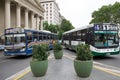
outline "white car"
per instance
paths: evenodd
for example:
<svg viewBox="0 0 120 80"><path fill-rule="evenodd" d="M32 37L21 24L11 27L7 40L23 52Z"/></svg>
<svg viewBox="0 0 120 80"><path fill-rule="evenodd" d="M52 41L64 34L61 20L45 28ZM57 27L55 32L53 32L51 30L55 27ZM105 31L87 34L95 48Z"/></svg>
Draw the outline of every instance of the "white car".
<svg viewBox="0 0 120 80"><path fill-rule="evenodd" d="M1 45L0 43L0 50L4 50L4 45Z"/></svg>

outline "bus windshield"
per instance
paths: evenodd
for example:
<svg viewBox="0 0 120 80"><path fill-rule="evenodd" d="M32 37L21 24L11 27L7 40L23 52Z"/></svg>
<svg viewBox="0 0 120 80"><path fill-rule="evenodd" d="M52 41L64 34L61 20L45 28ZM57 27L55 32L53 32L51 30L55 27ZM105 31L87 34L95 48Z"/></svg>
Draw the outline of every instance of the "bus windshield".
<svg viewBox="0 0 120 80"><path fill-rule="evenodd" d="M95 46L98 47L117 47L119 43L117 34L95 34Z"/></svg>
<svg viewBox="0 0 120 80"><path fill-rule="evenodd" d="M24 43L25 45L25 34L7 34L9 35L5 35L5 41L6 39L5 44L5 45L9 45L18 44Z"/></svg>
<svg viewBox="0 0 120 80"><path fill-rule="evenodd" d="M0 45L4 45L4 41L5 43L4 39L4 35L0 36Z"/></svg>

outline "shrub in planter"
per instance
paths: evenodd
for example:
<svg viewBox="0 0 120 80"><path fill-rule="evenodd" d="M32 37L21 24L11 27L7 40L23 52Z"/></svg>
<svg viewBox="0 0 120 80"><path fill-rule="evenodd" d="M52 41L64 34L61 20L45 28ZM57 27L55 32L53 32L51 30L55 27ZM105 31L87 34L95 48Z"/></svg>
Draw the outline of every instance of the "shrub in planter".
<svg viewBox="0 0 120 80"><path fill-rule="evenodd" d="M54 44L53 52L54 50L54 55L56 59L61 59L63 55L63 49L61 44L57 43Z"/></svg>
<svg viewBox="0 0 120 80"><path fill-rule="evenodd" d="M77 54L76 59L79 60L83 61L92 60L93 58L93 57L92 53L88 44L79 44L77 47L77 52L76 50Z"/></svg>
<svg viewBox="0 0 120 80"><path fill-rule="evenodd" d="M48 59L47 46L44 44L40 44L42 45L34 45L33 48L32 61L30 63L31 70L34 76L36 76L36 77L45 75L46 71L47 73L48 63Z"/></svg>
<svg viewBox="0 0 120 80"><path fill-rule="evenodd" d="M89 77L90 74L92 70L93 62L93 56L91 50L90 52L90 48L89 45L85 44L80 44L77 46L76 53L77 51L76 59L74 61L74 67L76 72L79 77Z"/></svg>

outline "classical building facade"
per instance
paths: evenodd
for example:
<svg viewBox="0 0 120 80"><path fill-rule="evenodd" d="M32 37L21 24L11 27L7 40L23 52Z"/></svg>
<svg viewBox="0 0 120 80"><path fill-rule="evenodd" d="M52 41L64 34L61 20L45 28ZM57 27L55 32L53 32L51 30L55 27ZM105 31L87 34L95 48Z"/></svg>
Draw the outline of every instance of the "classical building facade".
<svg viewBox="0 0 120 80"><path fill-rule="evenodd" d="M42 27L43 23L44 13L44 8L42 7L41 6L39 3L40 0L0 0L0 34L3 34L4 33L4 29L7 28L18 27L22 27L26 29L41 30L43 29L43 25Z"/></svg>
<svg viewBox="0 0 120 80"><path fill-rule="evenodd" d="M55 24L59 25L60 24L59 17L59 10L60 10L58 5L55 0L40 0L41 5L42 5L45 10L44 17L44 21L46 21L50 24L52 24L57 25Z"/></svg>

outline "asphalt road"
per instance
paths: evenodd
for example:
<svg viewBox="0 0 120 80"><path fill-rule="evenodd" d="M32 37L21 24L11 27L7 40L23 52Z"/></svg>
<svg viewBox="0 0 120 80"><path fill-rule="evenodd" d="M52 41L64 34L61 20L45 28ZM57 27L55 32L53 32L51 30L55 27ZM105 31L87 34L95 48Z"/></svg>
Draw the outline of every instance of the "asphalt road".
<svg viewBox="0 0 120 80"><path fill-rule="evenodd" d="M28 67L29 65L30 60L31 62L31 56L29 57L19 56L21 57L14 57L4 56L3 57L2 52L0 52L0 80L4 80L9 77L22 70ZM118 55L113 55L105 57L94 57L94 60L95 64L99 64L101 66L106 66L104 67L108 66L106 67L110 66L115 69L115 70L120 69L120 54ZM105 78L107 77L111 78L109 80L116 80L120 80L120 77L115 77L117 76L108 73L101 70L98 70L98 66L97 68L94 68L92 73L93 73L92 75L92 79L100 80L106 80L104 79L108 80L108 79ZM75 58L76 53L73 51L68 50L64 49L64 53L67 54L71 55L69 57L71 58ZM49 52L52 54L52 51ZM26 75L29 77L29 74ZM119 71L120 73L120 70L118 70ZM120 75L119 73L118 76ZM91 79L87 79L90 80L91 80ZM71 62L70 60L69 62ZM52 61L51 63L53 63Z"/></svg>
<svg viewBox="0 0 120 80"><path fill-rule="evenodd" d="M114 66L120 68L120 54L116 55L112 55L106 56L100 57L102 56L98 57L94 57L94 61L98 62L112 66ZM77 54L74 52L75 51L65 49L65 52L70 54L74 56Z"/></svg>
<svg viewBox="0 0 120 80"><path fill-rule="evenodd" d="M29 66L29 63L31 59L31 57L23 57L25 56L16 57L4 56L3 57L2 52L0 52L0 80L4 80L9 77L16 73Z"/></svg>

